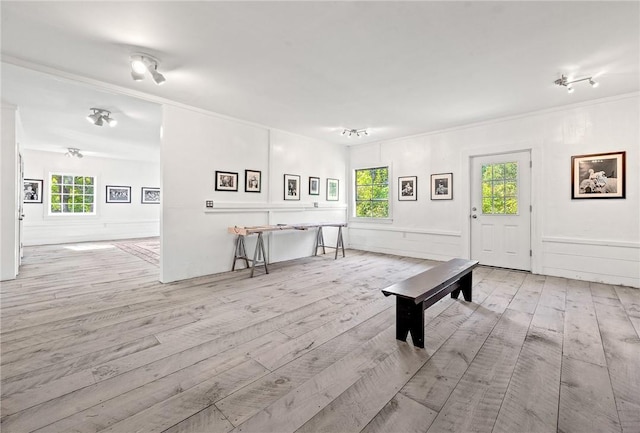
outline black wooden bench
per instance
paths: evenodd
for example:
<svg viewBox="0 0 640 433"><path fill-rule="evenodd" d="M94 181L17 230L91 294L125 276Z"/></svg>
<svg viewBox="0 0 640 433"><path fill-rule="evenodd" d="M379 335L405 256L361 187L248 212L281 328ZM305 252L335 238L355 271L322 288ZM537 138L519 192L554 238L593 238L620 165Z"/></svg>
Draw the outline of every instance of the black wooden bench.
<svg viewBox="0 0 640 433"><path fill-rule="evenodd" d="M406 341L407 336L410 331L415 346L424 348L424 310L431 306L450 293L452 298L457 298L462 290L465 301L472 301L472 270L477 266L479 262L456 258L381 290L385 296L396 295L396 339Z"/></svg>

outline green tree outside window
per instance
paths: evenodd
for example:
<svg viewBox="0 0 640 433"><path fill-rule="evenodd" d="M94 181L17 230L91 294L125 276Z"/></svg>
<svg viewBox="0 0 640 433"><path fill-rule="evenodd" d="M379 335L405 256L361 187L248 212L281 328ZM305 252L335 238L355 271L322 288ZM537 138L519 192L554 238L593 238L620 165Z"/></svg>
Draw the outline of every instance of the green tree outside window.
<svg viewBox="0 0 640 433"><path fill-rule="evenodd" d="M518 166L517 162L502 163L485 165L482 166L482 210L483 214L504 215L513 215L518 214Z"/></svg>
<svg viewBox="0 0 640 433"><path fill-rule="evenodd" d="M388 167L378 167L374 168L360 169L355 171L355 177L356 181L355 186L356 191L355 210L356 217L377 218L387 218L389 215L389 180Z"/></svg>
<svg viewBox="0 0 640 433"><path fill-rule="evenodd" d="M95 197L94 193L95 189L95 177L91 176L76 176L64 174L51 174L50 179L50 214L95 214Z"/></svg>

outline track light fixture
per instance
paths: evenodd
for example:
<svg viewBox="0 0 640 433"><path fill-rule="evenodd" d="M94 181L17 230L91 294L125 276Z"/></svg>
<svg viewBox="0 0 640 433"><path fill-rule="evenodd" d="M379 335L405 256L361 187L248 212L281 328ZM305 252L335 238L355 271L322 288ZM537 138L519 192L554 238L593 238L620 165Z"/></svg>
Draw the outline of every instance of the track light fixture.
<svg viewBox="0 0 640 433"><path fill-rule="evenodd" d="M87 120L97 126L103 126L105 123L112 127L116 126L117 122L118 121L111 117L110 118L111 112L107 110L98 108L89 108L93 112L87 116Z"/></svg>
<svg viewBox="0 0 640 433"><path fill-rule="evenodd" d="M594 77L588 77L577 79L572 80L568 79L564 74L560 78L554 81L554 84L561 86L566 88L568 93L573 93L575 90L573 86L574 83L583 82L588 80L589 84L594 88L599 86L599 83L592 78Z"/></svg>
<svg viewBox="0 0 640 433"><path fill-rule="evenodd" d="M68 148L68 150L65 155L68 157L84 158L83 157L83 156L78 148Z"/></svg>
<svg viewBox="0 0 640 433"><path fill-rule="evenodd" d="M140 53L135 53L130 56L131 68L132 69L131 74L134 81L142 81L145 77L145 73L148 71L152 77L153 81L158 85L163 84L166 80L164 76L157 70L158 66L158 60L149 55Z"/></svg>
<svg viewBox="0 0 640 433"><path fill-rule="evenodd" d="M364 129L358 129L360 130L354 129L344 129L341 135L348 135L348 137L350 137L355 136L359 138L363 136L368 136L369 134L366 128Z"/></svg>

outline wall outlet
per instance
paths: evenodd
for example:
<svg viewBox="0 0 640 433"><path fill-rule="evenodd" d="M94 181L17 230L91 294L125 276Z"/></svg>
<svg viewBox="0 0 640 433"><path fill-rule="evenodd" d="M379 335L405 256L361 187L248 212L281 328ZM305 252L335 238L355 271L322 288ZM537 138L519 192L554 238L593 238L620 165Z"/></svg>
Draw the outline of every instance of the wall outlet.
<svg viewBox="0 0 640 433"><path fill-rule="evenodd" d="M314 202L314 204L313 202L314 208L318 208L318 204L319 206L318 202Z"/></svg>
<svg viewBox="0 0 640 433"><path fill-rule="evenodd" d="M207 200L206 203L206 207L209 208L213 208L213 201L211 201Z"/></svg>

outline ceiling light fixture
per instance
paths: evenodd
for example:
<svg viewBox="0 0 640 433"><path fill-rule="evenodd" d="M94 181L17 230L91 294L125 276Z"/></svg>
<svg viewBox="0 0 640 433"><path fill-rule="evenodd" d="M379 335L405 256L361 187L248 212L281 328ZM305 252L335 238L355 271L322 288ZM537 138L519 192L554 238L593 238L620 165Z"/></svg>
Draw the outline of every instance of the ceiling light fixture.
<svg viewBox="0 0 640 433"><path fill-rule="evenodd" d="M131 74L134 81L142 81L145 77L145 73L148 71L152 77L153 81L158 85L163 84L167 79L157 70L158 66L158 60L155 58L149 55L141 53L135 53L130 56L131 68L132 69Z"/></svg>
<svg viewBox="0 0 640 433"><path fill-rule="evenodd" d="M68 150L65 155L68 157L84 158L83 157L83 156L78 148L68 148Z"/></svg>
<svg viewBox="0 0 640 433"><path fill-rule="evenodd" d="M580 82L589 81L589 83L593 88L598 87L599 83L592 78L594 77L588 77L577 79L570 79L563 74L560 78L554 81L554 84L567 88L568 93L573 93L575 90L572 84Z"/></svg>
<svg viewBox="0 0 640 433"><path fill-rule="evenodd" d="M347 135L347 133L349 137L356 136L360 138L360 137L364 136L368 136L369 134L366 128L364 129L358 129L360 130L354 129L344 129L341 135Z"/></svg>
<svg viewBox="0 0 640 433"><path fill-rule="evenodd" d="M93 113L88 115L87 120L95 125L99 126L103 126L105 122L111 127L115 127L118 121L111 117L110 118L111 112L107 110L98 108L89 108Z"/></svg>

